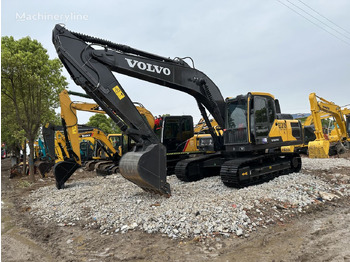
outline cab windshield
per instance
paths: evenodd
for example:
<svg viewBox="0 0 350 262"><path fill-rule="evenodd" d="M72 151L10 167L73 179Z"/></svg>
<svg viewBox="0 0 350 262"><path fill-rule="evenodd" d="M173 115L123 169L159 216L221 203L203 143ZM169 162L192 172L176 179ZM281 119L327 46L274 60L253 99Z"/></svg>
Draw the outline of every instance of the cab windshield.
<svg viewBox="0 0 350 262"><path fill-rule="evenodd" d="M226 129L227 129L225 136L225 143L246 143L248 139L247 128L247 99L238 99L228 103L227 112L228 116L227 117Z"/></svg>
<svg viewBox="0 0 350 262"><path fill-rule="evenodd" d="M229 104L228 107L228 128L246 128L247 126L247 116L246 118L247 112L247 108L246 101L244 100L240 100Z"/></svg>

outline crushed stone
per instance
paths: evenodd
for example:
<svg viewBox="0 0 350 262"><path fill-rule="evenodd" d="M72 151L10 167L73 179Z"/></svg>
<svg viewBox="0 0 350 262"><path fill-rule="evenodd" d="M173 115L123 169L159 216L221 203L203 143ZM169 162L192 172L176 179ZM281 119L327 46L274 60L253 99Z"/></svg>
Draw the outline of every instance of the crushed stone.
<svg viewBox="0 0 350 262"><path fill-rule="evenodd" d="M278 177L268 182L240 189L230 188L224 186L219 177L211 177L195 182L188 183L180 181L174 175L167 178L172 190L172 196L168 198L148 193L125 179L119 174L103 177L98 176L66 183L66 188L58 191L55 186L42 187L32 192L25 202L31 207L30 212L34 219L50 222L54 222L59 226L74 226L79 225L88 229L92 228L100 230L101 234L115 234L126 233L132 230L139 230L149 233L160 233L171 238L179 238L202 237L218 235L241 237L249 237L249 233L270 224L283 223L287 218L306 211L310 207L328 201L350 195L350 183L344 183L344 174L333 177L334 181L328 181L323 178L306 172L312 170L336 170L341 167L350 167L350 160L344 159L316 159L302 158L303 166L300 172ZM337 183L339 176L343 179ZM350 173L347 178L349 182Z"/></svg>

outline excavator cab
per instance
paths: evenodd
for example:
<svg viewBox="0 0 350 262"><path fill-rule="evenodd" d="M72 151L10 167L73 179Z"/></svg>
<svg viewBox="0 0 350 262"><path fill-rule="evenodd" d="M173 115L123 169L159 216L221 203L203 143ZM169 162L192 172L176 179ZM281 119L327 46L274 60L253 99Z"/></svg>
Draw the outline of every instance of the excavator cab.
<svg viewBox="0 0 350 262"><path fill-rule="evenodd" d="M123 152L127 152L128 151L126 147L127 147L127 138L125 138L123 134L109 134L107 137L111 142L115 150L117 150L119 155L122 156Z"/></svg>
<svg viewBox="0 0 350 262"><path fill-rule="evenodd" d="M91 141L83 139L80 143L80 150L81 158L82 162L84 162L92 159L94 151L94 145Z"/></svg>
<svg viewBox="0 0 350 262"><path fill-rule="evenodd" d="M230 98L226 100L227 106L226 128L224 134L224 143L228 151L240 152L260 150L267 150L291 144L295 145L302 143L302 131L300 122L296 120L280 118L291 118L280 113L279 102L271 94L265 93L252 92L245 95L241 95L234 98Z"/></svg>
<svg viewBox="0 0 350 262"><path fill-rule="evenodd" d="M186 115L180 116L165 116L163 120L162 127L158 133L157 133L160 137L161 143L167 147L167 153L182 152L187 140L194 136L193 124L193 120L192 116Z"/></svg>

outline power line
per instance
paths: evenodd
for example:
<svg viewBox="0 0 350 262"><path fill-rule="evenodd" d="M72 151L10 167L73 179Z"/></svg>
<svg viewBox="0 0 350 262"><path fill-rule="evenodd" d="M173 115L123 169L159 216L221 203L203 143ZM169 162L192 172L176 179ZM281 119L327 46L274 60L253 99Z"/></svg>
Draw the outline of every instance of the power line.
<svg viewBox="0 0 350 262"><path fill-rule="evenodd" d="M300 2L316 13L331 23L337 27L341 29L347 33L350 34L350 32L345 29L342 27L338 25L323 15L321 14L317 11L302 1L301 0L297 0Z"/></svg>
<svg viewBox="0 0 350 262"><path fill-rule="evenodd" d="M332 35L334 37L348 45L350 45L350 43L339 37L323 27L311 20L305 16L289 6L279 0L277 0L277 1L291 10L301 16L305 19L321 29Z"/></svg>
<svg viewBox="0 0 350 262"><path fill-rule="evenodd" d="M319 19L306 11L300 7L293 3L289 0L285 0L294 6L310 16L324 25L329 28L333 30L344 37L350 40L350 37L349 37L341 32L331 27L330 26Z"/></svg>

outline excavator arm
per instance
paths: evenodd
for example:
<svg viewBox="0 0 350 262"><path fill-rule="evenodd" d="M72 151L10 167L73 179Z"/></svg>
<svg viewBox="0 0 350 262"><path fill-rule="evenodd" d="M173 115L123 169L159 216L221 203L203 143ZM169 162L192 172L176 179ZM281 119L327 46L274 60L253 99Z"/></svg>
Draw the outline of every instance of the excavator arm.
<svg viewBox="0 0 350 262"><path fill-rule="evenodd" d="M205 110L209 111L220 127L224 127L225 102L217 86L203 73L191 67L181 59L174 60L145 52L130 47L69 31L60 25L56 25L53 31L53 42L59 57L77 85L81 86L90 97L113 119L123 132L132 138L136 143L135 150L124 155L120 162L120 172L127 179L133 182L145 190L170 196L170 187L166 180L166 150L148 124L138 111L112 72L116 72L178 90L192 95L196 100L199 108L214 139L217 149L221 149L222 145L210 123Z"/></svg>
<svg viewBox="0 0 350 262"><path fill-rule="evenodd" d="M312 109L321 111L329 113L335 120L340 129L340 139L344 137L346 137L347 132L346 131L346 122L344 118L344 114L341 108L337 105L332 102L326 100L326 99L316 96L316 94L315 93L311 93L309 99L310 97L310 104ZM319 101L316 101L318 97Z"/></svg>

